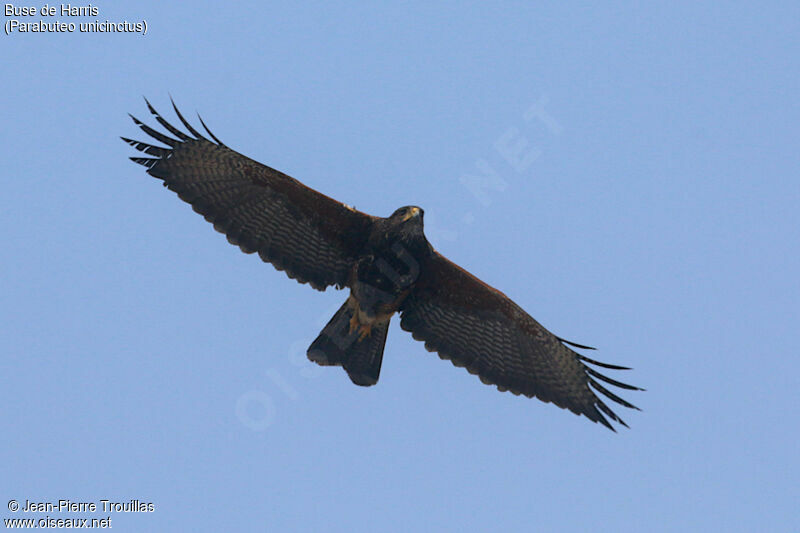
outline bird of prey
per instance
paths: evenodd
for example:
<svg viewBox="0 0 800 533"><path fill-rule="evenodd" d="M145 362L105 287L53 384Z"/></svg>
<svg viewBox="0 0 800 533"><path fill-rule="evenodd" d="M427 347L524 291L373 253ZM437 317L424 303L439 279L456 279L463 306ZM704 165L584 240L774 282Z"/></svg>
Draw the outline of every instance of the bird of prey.
<svg viewBox="0 0 800 533"><path fill-rule="evenodd" d="M569 347L591 349L565 340L547 330L503 293L491 287L438 253L427 240L423 230L424 210L415 206L400 207L387 218L368 215L318 192L283 173L244 156L225 145L199 120L210 139L200 133L173 107L187 133L170 124L146 101L150 114L171 136L155 130L131 115L133 122L163 147L122 137L127 144L150 157L131 157L133 161L147 167L147 173L161 181L246 253L254 253L299 282L323 291L330 286L350 289L348 298L308 349L307 356L319 365L341 365L355 385L370 386L378 381L389 323L395 312L400 314L400 326L428 348L501 390L549 402L615 430L610 421L627 426L604 402L598 393L627 408L638 409L606 388L600 381L626 390L643 390L602 375L592 366L615 370L628 369L589 359Z"/></svg>

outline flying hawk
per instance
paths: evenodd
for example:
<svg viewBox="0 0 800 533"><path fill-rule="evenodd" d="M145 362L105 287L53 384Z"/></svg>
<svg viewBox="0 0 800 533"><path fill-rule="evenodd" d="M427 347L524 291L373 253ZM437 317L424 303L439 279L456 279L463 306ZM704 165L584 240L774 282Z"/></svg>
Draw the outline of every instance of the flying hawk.
<svg viewBox="0 0 800 533"><path fill-rule="evenodd" d="M130 158L148 169L147 173L159 179L245 253L258 253L261 258L292 278L322 291L331 286L350 289L348 298L307 350L308 359L322 365L341 365L355 384L369 387L378 381L389 323L394 313L400 313L400 326L441 356L500 389L555 404L614 430L609 420L628 426L604 402L598 393L627 408L638 409L603 386L600 381L626 390L643 390L604 376L589 365L616 370L628 369L589 359L569 347L591 349L565 340L548 331L503 293L487 285L434 250L423 233L424 210L415 206L401 207L387 218L365 214L318 192L288 176L232 150L213 135L200 118L209 139L200 134L172 105L188 134L170 124L146 101L149 112L172 137L152 128L130 115L137 126L165 147L123 138L125 142L151 157Z"/></svg>

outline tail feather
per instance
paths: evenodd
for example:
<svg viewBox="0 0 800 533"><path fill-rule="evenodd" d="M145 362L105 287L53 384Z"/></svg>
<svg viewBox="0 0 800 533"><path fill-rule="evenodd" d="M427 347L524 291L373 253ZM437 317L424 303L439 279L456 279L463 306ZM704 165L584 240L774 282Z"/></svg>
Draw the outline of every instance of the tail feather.
<svg viewBox="0 0 800 533"><path fill-rule="evenodd" d="M325 366L335 365L343 367L353 383L363 386L373 385L378 382L389 321L373 325L369 335L359 342L359 331L350 332L350 320L353 314L353 308L348 300L339 309L310 346L306 354L310 360Z"/></svg>

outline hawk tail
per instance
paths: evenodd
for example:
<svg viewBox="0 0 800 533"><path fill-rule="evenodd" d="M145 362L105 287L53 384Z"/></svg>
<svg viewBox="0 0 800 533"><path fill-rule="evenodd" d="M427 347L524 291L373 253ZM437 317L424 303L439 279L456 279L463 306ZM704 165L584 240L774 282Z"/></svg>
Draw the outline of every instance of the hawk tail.
<svg viewBox="0 0 800 533"><path fill-rule="evenodd" d="M364 386L374 385L378 382L386 338L388 332L389 320L382 323L375 323L372 327L369 334L362 339L358 330L351 331L350 322L353 315L353 309L349 299L340 308L309 347L307 353L309 359L321 365L328 366L334 365L343 367L354 384Z"/></svg>

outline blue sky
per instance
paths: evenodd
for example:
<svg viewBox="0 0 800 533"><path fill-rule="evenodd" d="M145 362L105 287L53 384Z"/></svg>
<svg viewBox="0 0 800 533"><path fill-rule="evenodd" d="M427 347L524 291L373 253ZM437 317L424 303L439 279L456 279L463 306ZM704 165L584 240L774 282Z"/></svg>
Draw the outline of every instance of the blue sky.
<svg viewBox="0 0 800 533"><path fill-rule="evenodd" d="M0 262L1 518L42 518L44 513L8 512L5 500L143 501L155 504L154 513L112 515L115 530L280 531L479 531L497 528L520 531L798 531L800 360L797 356L800 170L800 7L795 3L734 3L725 8L684 3L547 4L430 3L332 6L328 3L99 3L97 21L147 21L147 34L2 34L4 103L0 110L3 169L0 219L4 260ZM635 368L614 376L648 390L624 395L644 410L620 412L632 428L616 434L551 405L498 392L425 349L393 323L379 385L368 389L353 386L340 368L318 368L305 360L305 349L346 296L343 292L318 293L238 250L127 157L135 154L118 136L142 137L125 114L146 118L144 95L171 120L170 93L188 117L196 111L227 145L362 210L384 216L406 203L425 207L428 236L439 251L508 295L557 335L600 348L590 356Z"/></svg>

